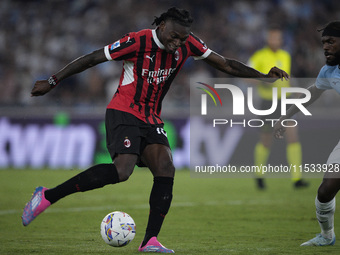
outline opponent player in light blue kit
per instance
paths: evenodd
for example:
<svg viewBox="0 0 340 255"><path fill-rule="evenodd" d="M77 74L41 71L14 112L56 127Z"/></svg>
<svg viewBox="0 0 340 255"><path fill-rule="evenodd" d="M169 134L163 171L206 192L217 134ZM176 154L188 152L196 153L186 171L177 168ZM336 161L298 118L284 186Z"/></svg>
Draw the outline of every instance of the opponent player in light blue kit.
<svg viewBox="0 0 340 255"><path fill-rule="evenodd" d="M340 187L340 140L339 142L331 153L327 161L328 169L318 190L317 196L315 200L316 214L322 232L314 238L301 244L301 246L319 246L334 245L335 241L334 224L335 202L335 197ZM310 86L308 89L311 93L311 100L304 105L307 106L313 103L326 89L333 89L340 94L340 21L333 21L320 30L318 31L322 31L322 41L324 53L326 60L326 65L322 67L314 85ZM289 118L300 110L294 105L287 111L287 116L282 116L276 124L274 128L274 136L281 139L285 130L281 124L282 120Z"/></svg>

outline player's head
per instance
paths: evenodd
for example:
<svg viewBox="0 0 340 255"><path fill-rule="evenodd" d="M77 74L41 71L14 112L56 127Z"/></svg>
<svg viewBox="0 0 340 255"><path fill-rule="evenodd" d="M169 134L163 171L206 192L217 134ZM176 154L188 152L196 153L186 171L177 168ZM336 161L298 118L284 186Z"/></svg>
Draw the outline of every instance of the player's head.
<svg viewBox="0 0 340 255"><path fill-rule="evenodd" d="M271 50L275 51L279 50L282 46L283 41L283 37L281 28L277 25L275 24L273 24L268 28L266 36L266 41L268 46Z"/></svg>
<svg viewBox="0 0 340 255"><path fill-rule="evenodd" d="M158 26L157 31L157 35L159 39L164 46L166 51L170 53L175 53L178 47L185 43L190 33L191 24L193 23L193 19L190 14L187 10L179 9L175 7L171 7L166 13L162 13L160 17L156 17L153 23Z"/></svg>
<svg viewBox="0 0 340 255"><path fill-rule="evenodd" d="M338 65L340 64L340 21L333 21L329 23L324 27L318 30L319 32L322 31L322 42L323 46L324 54L326 58L326 64L331 66Z"/></svg>

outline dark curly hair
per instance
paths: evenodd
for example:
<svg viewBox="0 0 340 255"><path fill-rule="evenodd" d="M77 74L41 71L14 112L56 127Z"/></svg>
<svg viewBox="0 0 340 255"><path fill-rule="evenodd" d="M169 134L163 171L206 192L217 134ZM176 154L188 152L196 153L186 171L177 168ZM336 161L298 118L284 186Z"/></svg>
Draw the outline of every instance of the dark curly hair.
<svg viewBox="0 0 340 255"><path fill-rule="evenodd" d="M340 34L340 21L338 20L334 21L332 21L328 23L328 24L323 27L319 29L316 30L319 32L323 32L323 34L329 30L335 31Z"/></svg>
<svg viewBox="0 0 340 255"><path fill-rule="evenodd" d="M173 7L169 9L168 8L167 12L162 13L160 17L155 17L154 22L151 24L154 25L154 24L158 26L162 21L172 20L181 25L186 27L190 27L193 22L193 19L190 14L189 11L182 9L180 9L176 7Z"/></svg>

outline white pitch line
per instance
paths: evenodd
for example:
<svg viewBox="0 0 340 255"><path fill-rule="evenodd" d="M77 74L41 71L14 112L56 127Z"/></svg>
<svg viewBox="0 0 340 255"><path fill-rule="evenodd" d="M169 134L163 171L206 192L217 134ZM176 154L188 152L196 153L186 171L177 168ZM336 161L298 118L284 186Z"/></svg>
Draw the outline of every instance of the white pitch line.
<svg viewBox="0 0 340 255"><path fill-rule="evenodd" d="M175 202L171 204L171 207L184 207L207 206L215 206L219 205L236 206L242 205L269 204L273 203L273 201L259 200L244 201L240 200L232 200L230 201L209 201L204 203L198 202ZM120 205L107 206L85 207L63 208L50 208L44 213L79 212L93 211L110 210L119 210L119 208L125 208L121 210L134 209L148 209L150 204L143 204L131 206L124 205L120 204ZM10 215L15 214L22 213L22 210L10 209L12 210L0 210L0 215Z"/></svg>

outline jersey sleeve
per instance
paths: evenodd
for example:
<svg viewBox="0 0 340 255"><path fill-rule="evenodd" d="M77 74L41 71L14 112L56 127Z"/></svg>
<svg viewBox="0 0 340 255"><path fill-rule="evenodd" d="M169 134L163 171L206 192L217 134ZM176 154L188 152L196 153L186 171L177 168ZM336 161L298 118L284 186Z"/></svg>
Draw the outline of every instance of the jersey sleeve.
<svg viewBox="0 0 340 255"><path fill-rule="evenodd" d="M324 90L328 89L332 89L332 87L330 83L329 79L327 79L327 72L328 68L327 65L326 65L321 68L321 69L316 80L315 84L318 89L322 89Z"/></svg>
<svg viewBox="0 0 340 255"><path fill-rule="evenodd" d="M191 33L188 39L189 48L190 50L191 56L193 56L195 60L198 60L203 59L209 56L212 51L209 49L203 41L192 33Z"/></svg>
<svg viewBox="0 0 340 255"><path fill-rule="evenodd" d="M136 33L129 33L121 38L121 39L111 44L105 46L104 48L104 52L106 57L109 61L112 60L127 60L132 58L136 55L137 49L136 51L137 46L137 42Z"/></svg>

